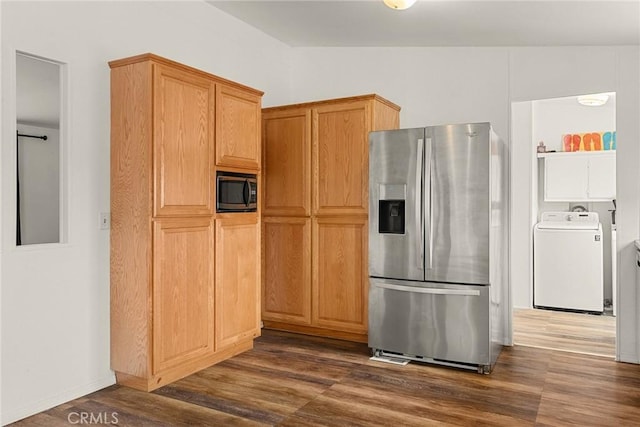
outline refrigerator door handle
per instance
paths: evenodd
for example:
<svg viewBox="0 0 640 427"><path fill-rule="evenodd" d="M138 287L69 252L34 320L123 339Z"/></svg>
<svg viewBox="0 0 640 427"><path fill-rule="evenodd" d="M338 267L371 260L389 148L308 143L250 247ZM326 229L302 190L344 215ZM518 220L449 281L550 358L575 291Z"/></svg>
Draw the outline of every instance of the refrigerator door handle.
<svg viewBox="0 0 640 427"><path fill-rule="evenodd" d="M423 271L424 265L424 216L422 213L422 183L423 161L424 142L423 139L418 139L417 150L416 186L415 187L418 200L415 201L416 234L420 237L416 239L418 247L417 249L418 257L418 269Z"/></svg>
<svg viewBox="0 0 640 427"><path fill-rule="evenodd" d="M426 138L426 161L425 182L428 187L425 192L427 198L426 203L428 210L429 217L428 218L428 258L427 269L431 269L433 264L433 214L432 191L431 171L432 165L432 145L431 138ZM424 237L424 229L422 234Z"/></svg>
<svg viewBox="0 0 640 427"><path fill-rule="evenodd" d="M444 295L474 296L480 296L480 291L473 289L465 290L467 289L457 289L435 288L423 287L405 286L393 284L385 283L377 283L373 285L380 288L392 290L407 292L427 294Z"/></svg>

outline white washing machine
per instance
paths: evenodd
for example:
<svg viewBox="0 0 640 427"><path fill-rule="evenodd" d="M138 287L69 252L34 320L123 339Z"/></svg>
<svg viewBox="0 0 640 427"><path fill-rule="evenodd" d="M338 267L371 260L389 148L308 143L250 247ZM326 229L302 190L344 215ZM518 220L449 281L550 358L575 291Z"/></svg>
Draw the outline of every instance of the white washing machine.
<svg viewBox="0 0 640 427"><path fill-rule="evenodd" d="M602 313L604 308L603 255L602 229L597 212L547 212L542 214L541 220L534 228L534 306L541 308L552 308Z"/></svg>

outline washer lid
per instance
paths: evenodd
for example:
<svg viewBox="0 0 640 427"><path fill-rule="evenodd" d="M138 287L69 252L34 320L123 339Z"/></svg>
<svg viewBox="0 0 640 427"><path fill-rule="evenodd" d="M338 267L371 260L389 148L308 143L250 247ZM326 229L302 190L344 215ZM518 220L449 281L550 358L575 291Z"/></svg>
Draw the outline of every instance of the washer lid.
<svg viewBox="0 0 640 427"><path fill-rule="evenodd" d="M594 212L546 212L542 214L540 223L537 224L537 228L542 229L563 229L586 230L598 230L600 226L598 214Z"/></svg>

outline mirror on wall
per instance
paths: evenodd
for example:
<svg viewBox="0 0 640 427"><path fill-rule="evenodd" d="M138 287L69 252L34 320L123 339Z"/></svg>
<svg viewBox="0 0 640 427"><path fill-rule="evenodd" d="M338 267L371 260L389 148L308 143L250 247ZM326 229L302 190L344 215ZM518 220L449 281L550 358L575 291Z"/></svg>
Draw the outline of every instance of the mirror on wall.
<svg viewBox="0 0 640 427"><path fill-rule="evenodd" d="M61 64L24 53L18 52L16 56L16 169L16 246L49 243L59 243L61 239L61 148L60 138L61 110Z"/></svg>

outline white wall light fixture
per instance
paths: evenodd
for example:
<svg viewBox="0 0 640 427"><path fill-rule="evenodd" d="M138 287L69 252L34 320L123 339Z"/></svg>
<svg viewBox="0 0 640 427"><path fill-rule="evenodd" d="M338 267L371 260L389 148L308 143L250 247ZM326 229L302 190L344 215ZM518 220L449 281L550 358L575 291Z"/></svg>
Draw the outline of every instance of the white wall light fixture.
<svg viewBox="0 0 640 427"><path fill-rule="evenodd" d="M577 98L578 103L585 106L601 106L605 104L608 100L609 96L608 94L593 94L589 95L584 95Z"/></svg>
<svg viewBox="0 0 640 427"><path fill-rule="evenodd" d="M397 10L402 10L407 9L413 5L416 1L417 0L383 0L385 4L386 5L391 8Z"/></svg>

